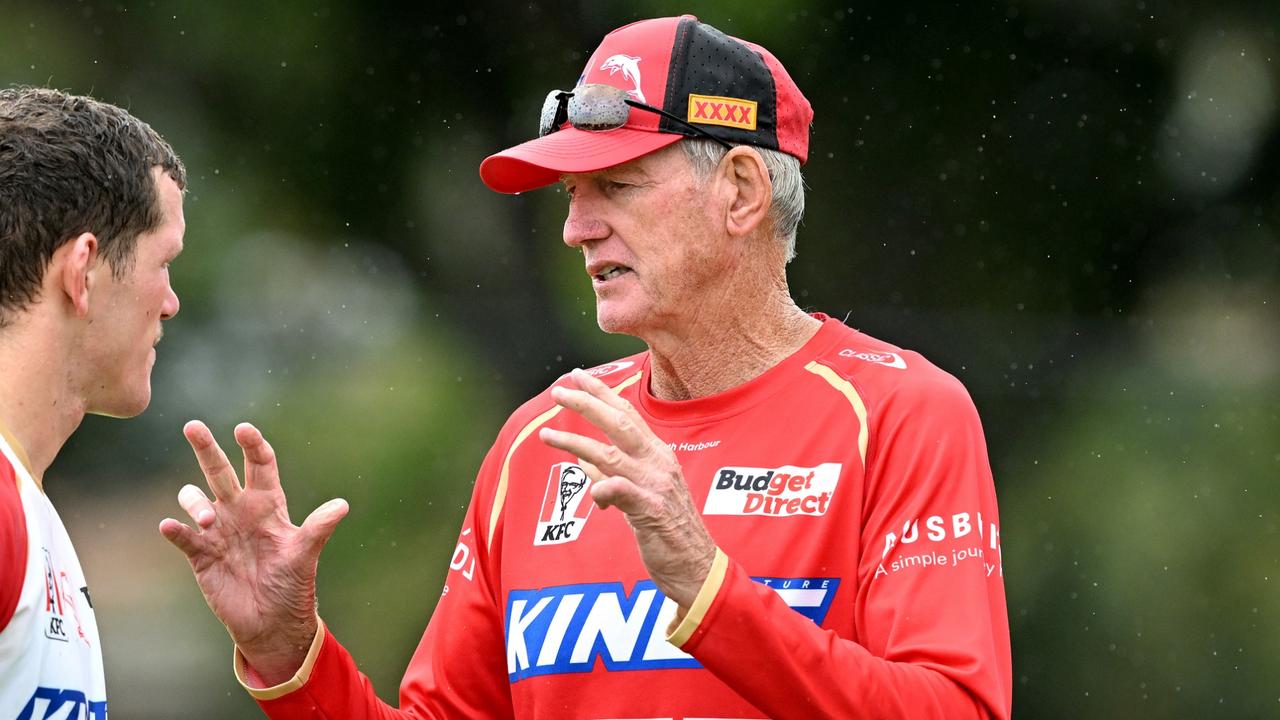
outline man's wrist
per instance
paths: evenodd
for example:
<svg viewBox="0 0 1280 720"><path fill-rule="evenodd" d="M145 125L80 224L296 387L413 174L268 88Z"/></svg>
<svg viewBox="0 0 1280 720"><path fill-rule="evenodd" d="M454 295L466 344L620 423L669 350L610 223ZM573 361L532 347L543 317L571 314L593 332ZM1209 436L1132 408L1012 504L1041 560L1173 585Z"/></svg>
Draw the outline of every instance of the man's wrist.
<svg viewBox="0 0 1280 720"><path fill-rule="evenodd" d="M318 618L313 615L310 619L291 629L286 633L275 633L268 643L237 643L236 647L244 659L253 676L267 687L276 686L293 678L304 664L315 642L319 629Z"/></svg>

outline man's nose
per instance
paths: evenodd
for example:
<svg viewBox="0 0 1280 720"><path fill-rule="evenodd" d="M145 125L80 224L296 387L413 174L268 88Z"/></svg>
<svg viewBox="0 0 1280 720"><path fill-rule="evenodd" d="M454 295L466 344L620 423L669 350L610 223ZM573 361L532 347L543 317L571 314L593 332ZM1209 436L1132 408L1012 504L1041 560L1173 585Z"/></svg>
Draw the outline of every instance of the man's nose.
<svg viewBox="0 0 1280 720"><path fill-rule="evenodd" d="M594 201L580 192L570 203L563 231L563 240L569 247L578 248L587 243L606 238L611 232L607 223L600 219L594 208Z"/></svg>
<svg viewBox="0 0 1280 720"><path fill-rule="evenodd" d="M161 319L166 320L170 319L178 313L180 306L180 300L170 284L167 292L167 296L161 310Z"/></svg>

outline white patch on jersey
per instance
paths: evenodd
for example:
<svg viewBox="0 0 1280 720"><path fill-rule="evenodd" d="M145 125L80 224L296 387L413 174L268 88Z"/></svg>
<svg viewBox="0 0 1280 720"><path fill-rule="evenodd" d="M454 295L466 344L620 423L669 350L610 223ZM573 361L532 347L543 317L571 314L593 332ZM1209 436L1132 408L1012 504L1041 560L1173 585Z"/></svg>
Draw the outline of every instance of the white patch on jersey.
<svg viewBox="0 0 1280 720"><path fill-rule="evenodd" d="M906 369L907 366L904 359L896 353L890 352L879 352L859 351L845 348L838 353L839 357L856 358L871 363L878 364L898 369Z"/></svg>
<svg viewBox="0 0 1280 720"><path fill-rule="evenodd" d="M619 361L610 363L586 370L586 372L594 377L599 378L629 368L635 364L631 361Z"/></svg>
<svg viewBox="0 0 1280 720"><path fill-rule="evenodd" d="M595 504L589 497L588 488L590 481L585 472L579 465L565 462L553 465L550 471L534 538L534 545L551 545L572 542L579 537Z"/></svg>
<svg viewBox="0 0 1280 720"><path fill-rule="evenodd" d="M716 471L703 511L709 515L756 515L782 517L799 515L824 516L829 507L839 481L842 465L838 463L824 463L815 467L782 466L777 468L723 467Z"/></svg>

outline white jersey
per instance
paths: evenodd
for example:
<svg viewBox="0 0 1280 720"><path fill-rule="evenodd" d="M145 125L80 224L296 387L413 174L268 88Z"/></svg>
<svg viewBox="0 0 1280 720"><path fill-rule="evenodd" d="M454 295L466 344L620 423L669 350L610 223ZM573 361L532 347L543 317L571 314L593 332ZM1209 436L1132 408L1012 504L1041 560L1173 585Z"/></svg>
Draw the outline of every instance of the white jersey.
<svg viewBox="0 0 1280 720"><path fill-rule="evenodd" d="M16 483L26 526L26 567L0 567L0 583L22 584L9 622L0 624L0 720L107 720L107 707L102 657L94 610L79 560L59 515L7 440L0 435L0 483ZM13 492L7 488L0 498L13 503ZM22 535L11 532L10 536L20 541ZM1 619L7 608L0 608Z"/></svg>

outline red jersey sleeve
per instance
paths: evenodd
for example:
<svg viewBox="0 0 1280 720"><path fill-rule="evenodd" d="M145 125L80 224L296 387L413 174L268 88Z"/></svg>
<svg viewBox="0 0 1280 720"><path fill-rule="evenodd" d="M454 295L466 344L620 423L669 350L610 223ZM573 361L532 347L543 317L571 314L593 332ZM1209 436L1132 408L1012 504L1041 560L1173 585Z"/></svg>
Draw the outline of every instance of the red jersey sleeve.
<svg viewBox="0 0 1280 720"><path fill-rule="evenodd" d="M26 521L15 471L4 456L0 454L0 632L6 627L15 612L25 578L28 548Z"/></svg>
<svg viewBox="0 0 1280 720"><path fill-rule="evenodd" d="M510 718L512 705L505 667L500 659L505 656L501 607L489 578L497 576L489 553L490 521L505 445L501 436L482 466L451 562L442 596L401 683L399 710L378 699L368 678L359 672L351 656L327 630L322 630L319 647L292 682L268 690L249 690L266 714L275 720L362 720L402 718ZM453 652L464 647L465 653Z"/></svg>
<svg viewBox="0 0 1280 720"><path fill-rule="evenodd" d="M753 581L739 565L721 554L697 601L670 639L772 718L1008 718L1011 704L1011 663L994 488L978 416L966 392L957 380L937 370L871 399L871 443L867 457L860 546L848 550L860 554L853 640L844 638L791 610L773 590Z"/></svg>

